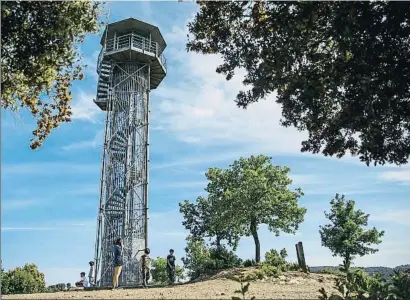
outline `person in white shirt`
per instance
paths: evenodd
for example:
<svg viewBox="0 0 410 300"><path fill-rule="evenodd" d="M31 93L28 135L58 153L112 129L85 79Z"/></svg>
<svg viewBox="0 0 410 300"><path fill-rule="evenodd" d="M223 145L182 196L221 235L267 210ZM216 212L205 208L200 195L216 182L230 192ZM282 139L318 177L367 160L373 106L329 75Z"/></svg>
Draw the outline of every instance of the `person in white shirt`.
<svg viewBox="0 0 410 300"><path fill-rule="evenodd" d="M76 282L76 286L79 287L88 287L89 285L88 281L85 275L87 274L85 272L81 272L80 274L81 278L80 276L80 281L78 282Z"/></svg>

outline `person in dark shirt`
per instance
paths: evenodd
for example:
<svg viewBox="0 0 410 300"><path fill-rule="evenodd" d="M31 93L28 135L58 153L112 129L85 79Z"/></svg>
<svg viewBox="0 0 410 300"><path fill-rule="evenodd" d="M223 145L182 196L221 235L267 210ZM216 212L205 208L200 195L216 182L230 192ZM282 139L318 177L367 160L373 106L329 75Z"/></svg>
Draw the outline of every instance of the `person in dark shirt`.
<svg viewBox="0 0 410 300"><path fill-rule="evenodd" d="M120 274L122 269L123 263L123 246L121 238L118 238L114 243L114 264L113 283L113 289L117 289L118 287L118 282Z"/></svg>
<svg viewBox="0 0 410 300"><path fill-rule="evenodd" d="M89 284L92 285L94 284L94 261L90 261L89 263L90 267L89 273L88 278L89 276Z"/></svg>
<svg viewBox="0 0 410 300"><path fill-rule="evenodd" d="M175 261L174 250L170 248L169 253L170 253L167 257L167 270L170 284L173 284L175 281Z"/></svg>
<svg viewBox="0 0 410 300"><path fill-rule="evenodd" d="M141 256L140 261L140 273L142 277L142 284L144 288L148 288L148 284L147 284L150 278L151 260L150 255L149 257L150 251L151 250L147 248L144 250L144 254Z"/></svg>

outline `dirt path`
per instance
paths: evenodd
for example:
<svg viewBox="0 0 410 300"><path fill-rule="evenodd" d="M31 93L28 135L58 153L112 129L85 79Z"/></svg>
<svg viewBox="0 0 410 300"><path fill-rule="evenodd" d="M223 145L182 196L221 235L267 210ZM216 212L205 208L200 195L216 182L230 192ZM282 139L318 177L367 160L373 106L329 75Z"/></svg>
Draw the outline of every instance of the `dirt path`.
<svg viewBox="0 0 410 300"><path fill-rule="evenodd" d="M2 299L105 299L231 299L233 295L241 296L233 292L241 287L238 282L222 278L202 282L163 288L137 289L122 289L114 291L109 290L91 291L73 291L42 294L13 295L3 296ZM294 272L290 272L276 279L268 279L260 281L251 282L247 299L254 296L258 299L318 299L318 290L323 286L328 292L334 291L333 284L333 280L334 276L330 275L314 274L307 275L302 273Z"/></svg>

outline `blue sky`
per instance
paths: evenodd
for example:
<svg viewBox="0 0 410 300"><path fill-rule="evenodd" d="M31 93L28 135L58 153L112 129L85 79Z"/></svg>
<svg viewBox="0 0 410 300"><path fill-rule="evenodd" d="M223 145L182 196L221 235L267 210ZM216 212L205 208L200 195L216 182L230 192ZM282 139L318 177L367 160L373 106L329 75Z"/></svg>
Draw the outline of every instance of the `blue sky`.
<svg viewBox="0 0 410 300"><path fill-rule="evenodd" d="M179 260L183 255L186 234L178 210L178 203L186 199L194 200L201 195L206 184L204 173L208 167L227 167L234 159L252 154L266 154L272 156L274 164L290 166L294 185L302 188L305 194L300 203L309 210L298 234L276 237L261 227L262 254L272 248L278 249L287 248L291 260L296 260L294 246L298 241L303 241L308 265L336 265L342 261L338 258L334 258L326 248L321 247L318 226L325 223L323 211L329 209L329 202L336 193L345 193L348 198L356 201L358 207L371 214L369 224L386 231L379 253L356 259L356 266L393 266L410 263L410 241L408 234L410 227L410 167L367 167L355 158L347 157L340 160L299 152L300 143L307 133L279 127L280 108L274 101L275 94L245 110L236 107L233 98L242 87L241 80L243 73L239 70L230 83L214 71L221 61L218 56L206 56L185 52L186 25L198 9L194 3L161 2L112 2L110 22L133 17L158 26L168 45L165 51L168 64L168 76L151 96L151 118L150 221L150 246L153 256L164 256L171 247L175 249ZM99 186L104 114L92 101L96 92L97 75L95 71L97 56L100 48L98 35L90 35L81 46L87 64L86 79L73 85L73 122L63 125L52 133L40 150L32 151L28 146L35 123L25 112L18 116L2 111L2 173L1 208L2 260L4 269L14 268L27 262L35 262L45 274L47 283L74 282L80 272L88 269L88 261L93 260ZM244 237L237 252L243 258L252 258L254 251L253 240Z"/></svg>

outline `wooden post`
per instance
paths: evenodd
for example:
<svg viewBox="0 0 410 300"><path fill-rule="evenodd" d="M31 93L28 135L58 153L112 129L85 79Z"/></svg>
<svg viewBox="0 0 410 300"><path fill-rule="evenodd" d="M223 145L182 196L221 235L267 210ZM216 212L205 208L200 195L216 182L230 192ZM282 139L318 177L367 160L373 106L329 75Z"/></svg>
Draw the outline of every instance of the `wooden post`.
<svg viewBox="0 0 410 300"><path fill-rule="evenodd" d="M298 244L295 244L296 251L298 264L299 268L303 268L301 266L300 254L299 253Z"/></svg>
<svg viewBox="0 0 410 300"><path fill-rule="evenodd" d="M299 266L300 266L305 273L307 273L307 267L304 254L303 246L302 242L298 242L300 243L296 244L298 259Z"/></svg>

